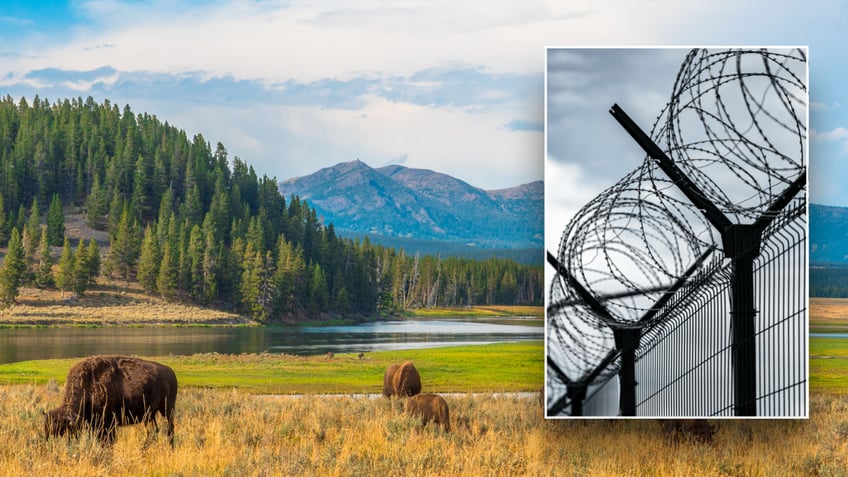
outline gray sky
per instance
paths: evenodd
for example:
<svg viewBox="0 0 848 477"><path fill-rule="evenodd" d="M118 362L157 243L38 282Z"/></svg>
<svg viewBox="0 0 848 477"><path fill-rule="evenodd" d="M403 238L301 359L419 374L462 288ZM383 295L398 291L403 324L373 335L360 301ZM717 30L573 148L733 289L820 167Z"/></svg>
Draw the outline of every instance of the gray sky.
<svg viewBox="0 0 848 477"><path fill-rule="evenodd" d="M677 72L690 48L645 49L563 48L549 48L547 54L546 129L547 153L545 166L546 200L545 234L546 248L555 254L563 231L573 215L590 200L641 164L645 156L643 151L609 113L610 107L616 103L647 133L669 99Z"/></svg>

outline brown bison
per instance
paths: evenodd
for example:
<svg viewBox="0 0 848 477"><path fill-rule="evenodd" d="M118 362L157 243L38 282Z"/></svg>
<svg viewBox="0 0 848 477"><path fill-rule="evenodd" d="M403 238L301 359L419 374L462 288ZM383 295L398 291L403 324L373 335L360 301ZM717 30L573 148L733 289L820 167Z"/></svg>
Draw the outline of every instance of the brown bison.
<svg viewBox="0 0 848 477"><path fill-rule="evenodd" d="M388 367L384 375L384 381L383 394L385 397L398 396L408 397L421 393L421 380L420 375L417 370L411 362L407 361L399 365L395 364Z"/></svg>
<svg viewBox="0 0 848 477"><path fill-rule="evenodd" d="M76 434L84 427L92 430L100 441L107 445L114 442L117 426L140 423L146 425L152 422L157 433L156 412L160 413L168 420L167 436L173 448L174 408L177 391L177 379L172 369L159 363L121 356L95 356L84 359L72 367L67 376L63 401L60 406L45 413L44 430L46 438L52 435Z"/></svg>
<svg viewBox="0 0 848 477"><path fill-rule="evenodd" d="M415 417L420 417L424 426L431 421L437 424L441 424L445 432L450 432L450 422L448 405L442 397L435 394L427 393L411 396L406 403L406 412Z"/></svg>
<svg viewBox="0 0 848 477"><path fill-rule="evenodd" d="M673 443L678 443L683 440L693 440L697 442L710 443L718 427L709 424L707 420L701 419L668 419L660 421L663 432L668 440Z"/></svg>

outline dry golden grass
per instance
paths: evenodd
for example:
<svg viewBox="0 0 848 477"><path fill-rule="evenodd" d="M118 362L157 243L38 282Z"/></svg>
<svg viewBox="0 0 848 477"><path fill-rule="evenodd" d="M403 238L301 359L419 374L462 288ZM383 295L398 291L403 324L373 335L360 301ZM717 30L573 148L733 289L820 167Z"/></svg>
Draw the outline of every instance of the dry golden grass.
<svg viewBox="0 0 848 477"><path fill-rule="evenodd" d="M829 298L811 297L809 300L809 314L811 331L848 331L848 299L844 298Z"/></svg>
<svg viewBox="0 0 848 477"><path fill-rule="evenodd" d="M536 399L507 396L477 395L446 395L451 410L452 432L446 435L436 426L425 427L401 413L401 402L357 397L258 397L231 391L190 388L181 390L177 402L175 449L169 448L163 433L145 447L146 431L139 426L121 428L113 449L104 448L85 432L77 440L41 438L41 410L57 405L62 391L56 385L32 386L0 386L0 471L4 475L185 475L583 475L592 476L645 475L668 476L691 475L848 475L848 396L811 395L811 419L791 421L722 421L712 444L685 443L677 445L667 442L656 421L542 421Z"/></svg>
<svg viewBox="0 0 848 477"><path fill-rule="evenodd" d="M72 299L67 292L63 298L61 291L54 290L43 290L26 287L22 288L16 304L8 308L0 310L0 324L13 325L107 325L214 324L228 325L239 324L251 324L250 320L239 315L196 306L172 302L162 298L145 294L138 284L112 280L101 277L96 284L89 288L82 297Z"/></svg>

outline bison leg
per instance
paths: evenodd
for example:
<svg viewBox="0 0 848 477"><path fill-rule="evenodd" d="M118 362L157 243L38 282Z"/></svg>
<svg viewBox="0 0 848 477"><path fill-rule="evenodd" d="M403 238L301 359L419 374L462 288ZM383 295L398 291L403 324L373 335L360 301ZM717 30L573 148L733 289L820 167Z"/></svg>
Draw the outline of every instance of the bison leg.
<svg viewBox="0 0 848 477"><path fill-rule="evenodd" d="M166 419L167 423L167 435L169 443L172 448L174 447L174 402L168 403L166 399L160 411Z"/></svg>

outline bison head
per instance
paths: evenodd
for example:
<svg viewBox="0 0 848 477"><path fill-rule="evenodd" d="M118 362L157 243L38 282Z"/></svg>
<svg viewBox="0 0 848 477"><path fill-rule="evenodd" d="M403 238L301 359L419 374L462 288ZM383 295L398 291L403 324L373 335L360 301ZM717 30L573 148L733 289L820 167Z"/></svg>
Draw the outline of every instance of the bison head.
<svg viewBox="0 0 848 477"><path fill-rule="evenodd" d="M75 421L62 407L44 413L44 430L45 438L49 438L51 436L62 436L75 431Z"/></svg>

